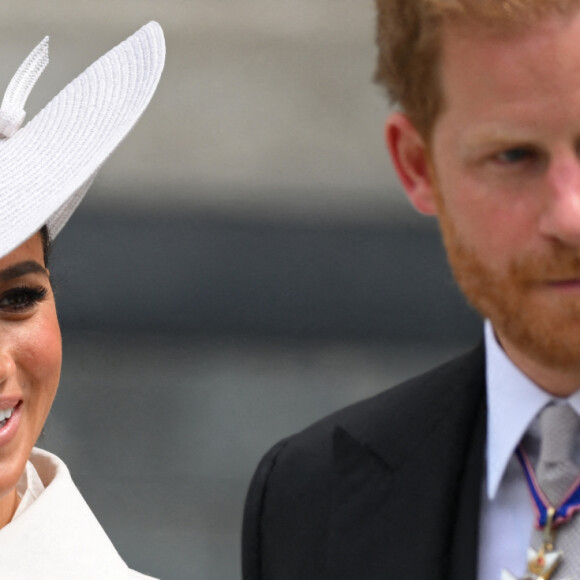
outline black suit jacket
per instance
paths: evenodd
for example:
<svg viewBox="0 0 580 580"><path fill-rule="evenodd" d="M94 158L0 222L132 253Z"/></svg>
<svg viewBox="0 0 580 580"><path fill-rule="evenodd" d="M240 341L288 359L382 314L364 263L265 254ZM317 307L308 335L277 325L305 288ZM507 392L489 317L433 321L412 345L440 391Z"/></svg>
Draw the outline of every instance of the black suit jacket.
<svg viewBox="0 0 580 580"><path fill-rule="evenodd" d="M246 503L243 527L243 579L251 580L474 580L477 575L479 509L483 482L486 418L484 350L482 345L470 353L372 398L342 410L276 445L262 460L251 483Z"/></svg>

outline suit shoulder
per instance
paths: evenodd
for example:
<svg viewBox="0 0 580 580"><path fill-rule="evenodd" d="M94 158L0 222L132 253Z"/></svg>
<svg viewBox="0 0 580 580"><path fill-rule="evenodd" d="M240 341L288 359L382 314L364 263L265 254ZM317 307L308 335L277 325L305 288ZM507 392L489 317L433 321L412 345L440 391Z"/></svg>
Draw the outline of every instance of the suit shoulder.
<svg viewBox="0 0 580 580"><path fill-rule="evenodd" d="M379 423L382 431L392 426L393 435L397 435L402 426L425 419L437 410L453 401L471 397L482 390L485 380L484 346L479 344L476 348L426 372L388 389L376 395L343 408L319 420L305 429L283 440L272 448L264 457L258 468L262 477L268 477L273 469L288 464L292 469L299 458L303 470L310 466L322 469L328 464L334 431L338 427L361 429L372 431Z"/></svg>
<svg viewBox="0 0 580 580"><path fill-rule="evenodd" d="M400 428L410 421L414 422L423 420L452 401L463 400L483 391L485 380L485 358L483 345L478 345L475 349L373 396L343 408L325 417L298 433L285 440L283 446L284 454L302 453L320 458L321 451L331 444L333 434L337 426L349 428L373 431L376 426L381 425L381 432L391 424L395 436Z"/></svg>
<svg viewBox="0 0 580 580"><path fill-rule="evenodd" d="M463 405L461 398L476 398L484 381L484 363L483 346L473 351L375 396L342 409L318 421L306 429L279 442L263 458L256 471L249 490L245 508L243 538L244 579L281 578L281 570L267 570L272 560L262 555L276 553L288 542L288 538L307 537L302 546L315 546L326 533L332 487L333 443L335 438L351 432L359 442L376 439L395 441L401 437L401 431L420 424L424 428L444 414L446 404ZM296 568L310 569L314 578L323 568L320 551L305 549L299 555L294 554L292 559L303 559ZM307 520L308 526L300 525Z"/></svg>

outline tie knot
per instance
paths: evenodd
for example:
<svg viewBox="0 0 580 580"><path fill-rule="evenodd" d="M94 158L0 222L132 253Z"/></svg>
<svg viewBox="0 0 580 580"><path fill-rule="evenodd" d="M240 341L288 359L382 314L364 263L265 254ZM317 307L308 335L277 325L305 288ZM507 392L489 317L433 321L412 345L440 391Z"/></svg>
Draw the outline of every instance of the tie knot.
<svg viewBox="0 0 580 580"><path fill-rule="evenodd" d="M538 483L553 504L557 505L561 500L578 475L578 470L572 458L576 437L580 429L580 418L568 404L550 405L544 408L539 417L541 432L540 456L536 472Z"/></svg>
<svg viewBox="0 0 580 580"><path fill-rule="evenodd" d="M541 433L540 462L545 461L557 462L571 459L574 448L576 436L580 428L580 418L574 410L567 404L551 405L544 408L539 416Z"/></svg>

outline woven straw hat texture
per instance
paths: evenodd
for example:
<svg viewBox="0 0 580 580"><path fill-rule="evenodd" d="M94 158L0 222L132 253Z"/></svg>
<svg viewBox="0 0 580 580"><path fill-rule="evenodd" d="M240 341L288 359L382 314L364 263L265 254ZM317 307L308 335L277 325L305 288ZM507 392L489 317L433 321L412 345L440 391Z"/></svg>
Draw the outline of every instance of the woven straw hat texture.
<svg viewBox="0 0 580 580"><path fill-rule="evenodd" d="M0 257L5 256L47 224L52 239L58 234L85 194L101 166L138 120L153 96L163 69L165 57L165 44L162 29L156 22L150 22L126 40L100 58L68 85L40 112L11 138L0 139Z"/></svg>

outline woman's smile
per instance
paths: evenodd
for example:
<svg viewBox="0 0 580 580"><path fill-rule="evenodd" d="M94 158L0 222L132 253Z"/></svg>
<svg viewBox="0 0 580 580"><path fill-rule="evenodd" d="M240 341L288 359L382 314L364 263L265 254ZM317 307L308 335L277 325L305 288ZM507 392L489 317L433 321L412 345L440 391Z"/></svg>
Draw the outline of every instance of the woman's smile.
<svg viewBox="0 0 580 580"><path fill-rule="evenodd" d="M0 402L0 429L8 422L12 415L16 407L16 405L10 407L5 409L2 409L1 404Z"/></svg>
<svg viewBox="0 0 580 580"><path fill-rule="evenodd" d="M0 448L12 441L16 435L19 427L22 413L22 400L18 400L15 405L11 400L12 407L6 409L2 409L2 405L9 402L0 398Z"/></svg>

